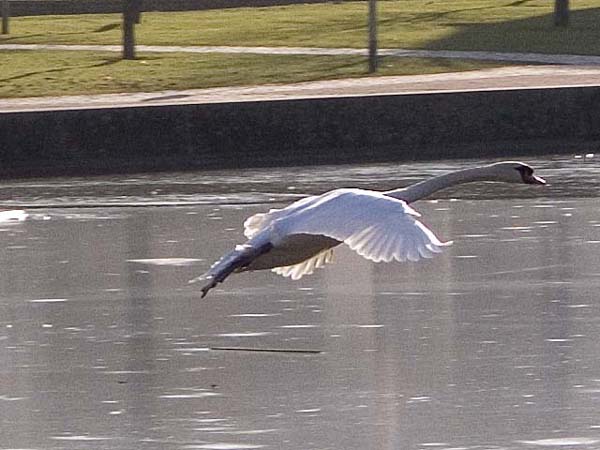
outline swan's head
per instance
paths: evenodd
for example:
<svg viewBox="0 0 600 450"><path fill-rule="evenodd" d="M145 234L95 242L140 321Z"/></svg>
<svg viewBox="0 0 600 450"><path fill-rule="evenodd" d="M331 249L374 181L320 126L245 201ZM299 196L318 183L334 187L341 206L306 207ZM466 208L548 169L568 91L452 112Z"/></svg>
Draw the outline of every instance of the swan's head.
<svg viewBox="0 0 600 450"><path fill-rule="evenodd" d="M534 175L534 169L528 165L517 161L505 161L503 162L495 163L488 166L490 173L496 181L512 183L521 183L528 184L545 185L546 181L541 177Z"/></svg>

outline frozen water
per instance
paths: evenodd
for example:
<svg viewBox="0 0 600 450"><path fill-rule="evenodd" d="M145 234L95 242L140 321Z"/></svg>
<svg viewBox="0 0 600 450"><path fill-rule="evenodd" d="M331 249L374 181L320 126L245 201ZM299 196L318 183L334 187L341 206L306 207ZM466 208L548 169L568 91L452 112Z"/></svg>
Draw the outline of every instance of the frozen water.
<svg viewBox="0 0 600 450"><path fill-rule="evenodd" d="M4 227L0 233L0 449L19 448L54 450L221 449L352 450L598 448L600 440L600 302L600 226L600 159L550 158L530 161L551 184L545 188L486 184L458 187L414 206L440 237L456 242L445 254L421 264L373 264L342 248L336 249L334 263L295 283L268 272L236 274L201 301L197 286L186 283L242 239L242 223L247 216L332 187L355 186L387 189L477 161L199 173L2 183L0 193L13 208L31 211L27 220Z"/></svg>

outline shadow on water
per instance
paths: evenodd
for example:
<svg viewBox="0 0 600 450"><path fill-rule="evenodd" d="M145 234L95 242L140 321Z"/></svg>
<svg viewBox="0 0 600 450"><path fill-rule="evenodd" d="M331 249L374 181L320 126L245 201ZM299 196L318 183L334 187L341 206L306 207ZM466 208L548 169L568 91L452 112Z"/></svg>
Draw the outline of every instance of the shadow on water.
<svg viewBox="0 0 600 450"><path fill-rule="evenodd" d="M157 409L155 396L150 391L150 387L156 385L156 360L157 349L155 343L157 337L153 328L153 319L154 315L152 309L156 301L152 278L148 271L134 264L128 264L127 269L126 282L128 291L126 295L127 301L125 313L125 319L130 326L130 337L126 341L126 359L122 373L117 373L113 381L122 385L125 396L124 402L134 411L135 426L147 430L152 428L152 417ZM134 259L141 255L148 255L151 251L151 241L149 237L152 233L151 224L146 214L140 214L132 217L127 221L125 242L127 243L127 250L128 259Z"/></svg>
<svg viewBox="0 0 600 450"><path fill-rule="evenodd" d="M440 20L446 25L456 27L457 31L448 37L437 40L424 48L432 50L496 51L532 53L549 53L547 49L553 49L551 53L600 55L600 29L597 25L600 20L600 8L571 11L569 25L565 27L556 27L553 22L555 17L551 14L547 14L525 19L491 23L466 23L453 20L451 11Z"/></svg>

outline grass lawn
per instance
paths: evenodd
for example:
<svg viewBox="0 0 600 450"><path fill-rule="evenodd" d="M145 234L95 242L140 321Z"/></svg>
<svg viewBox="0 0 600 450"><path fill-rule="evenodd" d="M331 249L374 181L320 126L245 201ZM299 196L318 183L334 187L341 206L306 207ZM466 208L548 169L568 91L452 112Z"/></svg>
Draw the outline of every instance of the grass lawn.
<svg viewBox="0 0 600 450"><path fill-rule="evenodd" d="M367 71L365 59L353 56L276 56L197 54L140 54L136 61L122 61L116 53L74 52L19 52L2 52L2 61L6 63L0 74L0 97L51 96L96 93L109 93L188 89L255 84L282 83L365 76ZM484 67L494 67L493 63L436 59L414 59L382 58L380 75L434 73L468 70Z"/></svg>
<svg viewBox="0 0 600 450"><path fill-rule="evenodd" d="M198 88L216 86L288 82L367 75L365 58L343 57L199 55L185 54L140 55L140 60L131 62L118 61L118 54L59 52L10 52L1 50L0 97L71 94L85 92L114 92ZM600 55L600 7L597 0L580 0L571 3L571 23L565 30L552 25L553 0L379 0L379 47L393 48L509 51ZM189 45L366 47L367 2L347 2L265 8L250 8L172 13L143 13L141 25L136 26L137 43L149 45ZM11 35L0 37L0 45L6 43L93 44L121 44L120 14L99 15L19 17L11 19ZM491 66L487 63L415 59L386 60L380 74L409 74L464 70Z"/></svg>
<svg viewBox="0 0 600 450"><path fill-rule="evenodd" d="M485 50L588 54L600 54L600 5L597 0L580 0L571 3L571 25L565 29L557 28L552 25L553 0L392 0L379 0L379 39L381 47L424 48L442 48L456 50ZM366 47L367 3L363 1L264 8L246 8L169 13L143 13L141 24L136 27L138 43L150 45L219 45L349 47ZM120 14L108 15L52 16L24 17L11 19L11 36L0 38L0 42L25 43L120 44Z"/></svg>

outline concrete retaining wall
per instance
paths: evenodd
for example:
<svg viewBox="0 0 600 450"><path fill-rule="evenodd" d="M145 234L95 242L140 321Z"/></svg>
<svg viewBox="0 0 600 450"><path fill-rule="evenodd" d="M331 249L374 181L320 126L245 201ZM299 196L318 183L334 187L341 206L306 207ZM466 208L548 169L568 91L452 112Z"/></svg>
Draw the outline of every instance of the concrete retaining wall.
<svg viewBox="0 0 600 450"><path fill-rule="evenodd" d="M508 157L516 155L563 152L600 144L600 87L569 88L373 96L214 104L158 106L42 112L0 113L0 176L37 176L163 170L212 169L323 163L341 163L475 157Z"/></svg>

